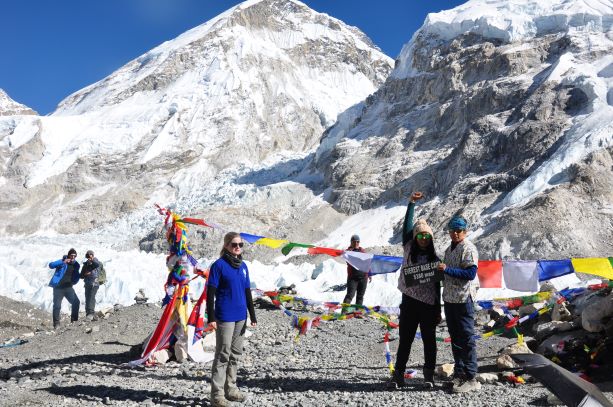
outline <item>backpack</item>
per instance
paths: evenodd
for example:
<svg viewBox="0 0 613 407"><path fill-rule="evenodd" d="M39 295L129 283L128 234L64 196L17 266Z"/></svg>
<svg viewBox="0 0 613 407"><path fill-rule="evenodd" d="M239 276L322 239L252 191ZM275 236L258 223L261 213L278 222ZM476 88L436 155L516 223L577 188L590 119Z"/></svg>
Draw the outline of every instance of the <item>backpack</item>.
<svg viewBox="0 0 613 407"><path fill-rule="evenodd" d="M97 281L99 285L101 285L105 284L106 280L106 272L105 270L102 262L100 262L100 267L98 273L98 279Z"/></svg>

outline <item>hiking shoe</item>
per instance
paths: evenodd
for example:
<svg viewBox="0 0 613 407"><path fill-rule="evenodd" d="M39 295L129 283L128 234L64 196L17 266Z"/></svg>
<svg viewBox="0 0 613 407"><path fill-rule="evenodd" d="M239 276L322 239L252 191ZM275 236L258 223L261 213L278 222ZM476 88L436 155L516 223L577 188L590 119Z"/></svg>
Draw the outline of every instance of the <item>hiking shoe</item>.
<svg viewBox="0 0 613 407"><path fill-rule="evenodd" d="M481 383L480 383L474 378L472 379L463 381L459 386L454 386L452 390L453 393L464 393L472 391L477 391L481 389Z"/></svg>
<svg viewBox="0 0 613 407"><path fill-rule="evenodd" d="M430 388L434 388L435 387L434 382L434 369L428 369L424 368L423 370L424 380L426 387Z"/></svg>
<svg viewBox="0 0 613 407"><path fill-rule="evenodd" d="M457 375L454 375L452 379L453 380L447 381L445 382L445 386L449 388L454 388L459 386L466 380L461 376Z"/></svg>
<svg viewBox="0 0 613 407"><path fill-rule="evenodd" d="M211 400L211 407L230 407L230 403L229 401L222 397L216 397L212 399Z"/></svg>
<svg viewBox="0 0 613 407"><path fill-rule="evenodd" d="M225 396L227 400L239 402L244 402L246 399L246 395L239 390L237 389L233 389L229 391L228 391Z"/></svg>
<svg viewBox="0 0 613 407"><path fill-rule="evenodd" d="M397 390L403 388L406 384L404 377L395 373L394 373L390 379L386 387L390 390Z"/></svg>

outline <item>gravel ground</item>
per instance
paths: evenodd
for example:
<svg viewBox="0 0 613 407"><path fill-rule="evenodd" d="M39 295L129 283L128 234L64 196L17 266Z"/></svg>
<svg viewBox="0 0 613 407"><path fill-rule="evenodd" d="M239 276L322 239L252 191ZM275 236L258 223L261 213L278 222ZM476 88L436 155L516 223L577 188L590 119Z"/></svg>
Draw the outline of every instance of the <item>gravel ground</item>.
<svg viewBox="0 0 613 407"><path fill-rule="evenodd" d="M381 323L371 319L328 322L315 329L295 343L295 335L288 318L279 311L258 309L258 326L249 339L239 373L239 387L249 395L245 406L384 406L410 405L431 406L525 406L546 405L547 390L536 382L515 387L501 383L484 385L481 391L462 395L451 394L440 386L434 390L423 390L421 376L410 380L408 388L398 391L388 391L385 386L388 376ZM0 406L54 405L150 405L185 406L208 405L210 365L168 363L163 366L144 368L129 368L122 364L138 357L141 343L154 327L162 311L155 303L119 308L106 319L68 324L57 332L45 330L41 320L35 318L30 326L40 330L27 338L29 342L20 346L0 349ZM498 350L514 340L497 337L478 341L480 372L497 372L495 361ZM421 341L415 341L409 366L421 372L422 354ZM439 343L438 364L452 362L449 344ZM3 309L10 301L2 299L0 317L13 314ZM608 397L613 400L613 387L608 385ZM439 336L447 336L444 326L439 328ZM392 353L398 345L396 340L391 342Z"/></svg>

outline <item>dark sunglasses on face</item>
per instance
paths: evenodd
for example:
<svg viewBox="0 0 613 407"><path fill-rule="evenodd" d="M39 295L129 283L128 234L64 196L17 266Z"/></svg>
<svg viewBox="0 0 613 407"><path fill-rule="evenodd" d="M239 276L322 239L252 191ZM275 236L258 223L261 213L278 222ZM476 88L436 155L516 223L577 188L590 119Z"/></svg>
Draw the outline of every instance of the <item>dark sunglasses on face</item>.
<svg viewBox="0 0 613 407"><path fill-rule="evenodd" d="M428 233L417 233L416 238L422 240L427 240L431 238L431 235Z"/></svg>
<svg viewBox="0 0 613 407"><path fill-rule="evenodd" d="M466 231L462 229L454 229L450 231L450 232L458 234L460 234Z"/></svg>
<svg viewBox="0 0 613 407"><path fill-rule="evenodd" d="M238 243L234 242L231 242L231 247L234 248L242 248L244 244L242 242Z"/></svg>

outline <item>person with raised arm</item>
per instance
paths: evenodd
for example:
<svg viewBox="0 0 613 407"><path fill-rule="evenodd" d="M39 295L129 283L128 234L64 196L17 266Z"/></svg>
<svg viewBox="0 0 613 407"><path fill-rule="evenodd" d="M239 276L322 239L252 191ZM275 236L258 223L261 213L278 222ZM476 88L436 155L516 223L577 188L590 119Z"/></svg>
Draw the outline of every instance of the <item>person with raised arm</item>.
<svg viewBox="0 0 613 407"><path fill-rule="evenodd" d="M424 381L427 387L434 388L434 371L436 363L436 327L441 321L440 293L441 289L440 281L434 276L434 269L440 261L435 251L432 230L425 220L420 219L413 225L415 203L424 197L421 192L413 192L409 200L402 230L402 238L404 252L402 265L397 287L402 292L402 301L400 306L399 329L399 342L394 371L390 384L391 388L399 388L405 385L404 376L412 344L419 326L424 348L424 356L425 362L423 368ZM433 276L429 277L420 271L427 268L432 269L429 273ZM421 279L413 278L419 273ZM414 269L421 272L413 273Z"/></svg>

